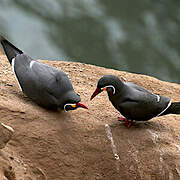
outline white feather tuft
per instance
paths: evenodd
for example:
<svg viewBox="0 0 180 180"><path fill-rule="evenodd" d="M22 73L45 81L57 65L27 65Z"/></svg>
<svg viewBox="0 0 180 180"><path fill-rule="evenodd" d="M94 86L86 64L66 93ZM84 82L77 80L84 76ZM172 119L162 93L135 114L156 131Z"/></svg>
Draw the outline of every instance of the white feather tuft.
<svg viewBox="0 0 180 180"><path fill-rule="evenodd" d="M66 106L69 105L77 105L75 104L68 103L64 105L64 111L67 112L66 110Z"/></svg>
<svg viewBox="0 0 180 180"><path fill-rule="evenodd" d="M13 58L12 61L12 69L16 79L18 83L18 85L21 91L22 91L22 89L19 82L15 72L15 58Z"/></svg>
<svg viewBox="0 0 180 180"><path fill-rule="evenodd" d="M113 94L115 94L115 90L114 86L110 85L106 86L107 89L109 87L113 89Z"/></svg>
<svg viewBox="0 0 180 180"><path fill-rule="evenodd" d="M156 95L157 99L157 102L160 102L160 96L158 95Z"/></svg>
<svg viewBox="0 0 180 180"><path fill-rule="evenodd" d="M159 116L165 112L170 106L171 105L171 101L170 101L167 106L162 112L157 115L158 116Z"/></svg>
<svg viewBox="0 0 180 180"><path fill-rule="evenodd" d="M31 69L33 65L36 61L31 61L30 64L30 69Z"/></svg>

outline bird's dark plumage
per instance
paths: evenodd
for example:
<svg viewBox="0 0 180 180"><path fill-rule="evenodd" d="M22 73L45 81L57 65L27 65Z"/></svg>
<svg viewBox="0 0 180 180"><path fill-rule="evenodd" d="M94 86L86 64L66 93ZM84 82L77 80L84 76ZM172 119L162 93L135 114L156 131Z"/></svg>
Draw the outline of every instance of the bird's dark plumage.
<svg viewBox="0 0 180 180"><path fill-rule="evenodd" d="M11 65L12 61L12 59L16 57L16 55L21 54L23 54L23 52L16 47L6 39L2 36L0 34L0 41L3 47L5 53Z"/></svg>
<svg viewBox="0 0 180 180"><path fill-rule="evenodd" d="M52 67L44 64L38 61L33 59L27 55L17 48L6 39L0 35L0 41L2 45L6 55L9 61L12 66L14 73L22 90L27 96L33 100L38 104L46 108L55 109L73 110L79 107L88 108L80 102L81 100L79 95L75 92L71 83L67 75L62 71Z"/></svg>
<svg viewBox="0 0 180 180"><path fill-rule="evenodd" d="M108 94L109 98L109 99L113 105L123 116L129 120L144 121L145 121L157 116L173 113L174 114L180 114L180 102L175 103L171 103L171 101L169 97L164 96L156 95L150 92L144 88L138 85L131 82L122 82L118 77L111 75L106 75L99 79L96 91L94 93L91 98L91 99L95 97L96 95L104 90L106 90Z"/></svg>
<svg viewBox="0 0 180 180"><path fill-rule="evenodd" d="M164 112L160 115L174 114L180 114L180 102L172 102L170 107Z"/></svg>

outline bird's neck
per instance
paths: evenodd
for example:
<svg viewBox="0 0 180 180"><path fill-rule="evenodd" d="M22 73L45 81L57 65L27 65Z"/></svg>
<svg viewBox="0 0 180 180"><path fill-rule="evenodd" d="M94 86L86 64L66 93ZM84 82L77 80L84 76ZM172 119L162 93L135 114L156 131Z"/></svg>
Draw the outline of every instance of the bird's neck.
<svg viewBox="0 0 180 180"><path fill-rule="evenodd" d="M120 96L118 95L121 94L124 90L124 83L122 82L118 83L114 83L111 85L109 85L113 87L109 89L107 89L107 91L109 98Z"/></svg>

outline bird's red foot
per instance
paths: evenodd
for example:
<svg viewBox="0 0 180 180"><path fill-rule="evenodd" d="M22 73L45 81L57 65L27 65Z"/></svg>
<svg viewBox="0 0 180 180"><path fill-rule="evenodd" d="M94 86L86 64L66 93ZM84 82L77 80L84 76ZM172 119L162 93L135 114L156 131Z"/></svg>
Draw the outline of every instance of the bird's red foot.
<svg viewBox="0 0 180 180"><path fill-rule="evenodd" d="M127 119L123 117L118 117L118 121L126 121Z"/></svg>
<svg viewBox="0 0 180 180"><path fill-rule="evenodd" d="M132 126L132 122L128 120L126 120L124 124L126 127L130 128Z"/></svg>
<svg viewBox="0 0 180 180"><path fill-rule="evenodd" d="M118 117L118 121L124 122L124 125L129 128L132 126L132 122L127 119L123 117Z"/></svg>

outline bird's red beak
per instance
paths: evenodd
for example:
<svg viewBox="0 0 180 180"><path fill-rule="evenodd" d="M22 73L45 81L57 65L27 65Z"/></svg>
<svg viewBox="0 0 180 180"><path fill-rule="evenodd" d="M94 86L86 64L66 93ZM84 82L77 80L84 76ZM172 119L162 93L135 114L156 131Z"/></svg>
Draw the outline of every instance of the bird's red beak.
<svg viewBox="0 0 180 180"><path fill-rule="evenodd" d="M99 88L96 88L96 89L92 95L90 99L91 100L97 95L103 91Z"/></svg>
<svg viewBox="0 0 180 180"><path fill-rule="evenodd" d="M89 108L83 104L79 102L75 105L78 107L84 108L87 109Z"/></svg>

